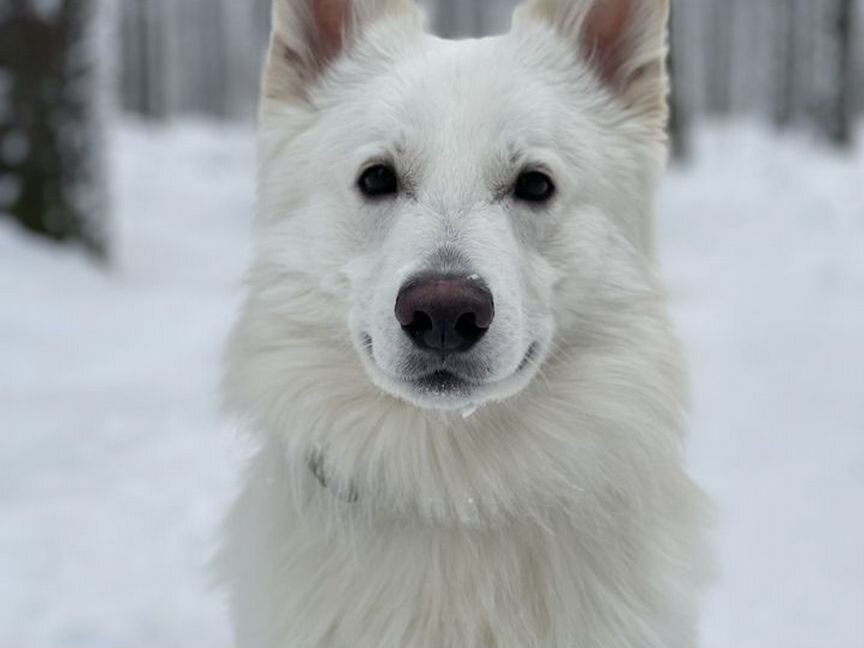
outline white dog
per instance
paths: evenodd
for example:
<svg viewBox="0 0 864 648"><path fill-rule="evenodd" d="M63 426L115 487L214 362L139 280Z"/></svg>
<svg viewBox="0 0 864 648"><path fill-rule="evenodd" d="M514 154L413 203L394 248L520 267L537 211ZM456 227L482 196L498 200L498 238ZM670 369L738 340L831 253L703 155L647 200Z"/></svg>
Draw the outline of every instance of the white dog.
<svg viewBox="0 0 864 648"><path fill-rule="evenodd" d="M276 0L271 50L265 71L261 115L260 217L248 299L230 344L226 384L230 404L260 436L261 446L230 520L220 564L230 588L238 644L243 648L687 648L697 645L698 599L703 583L700 493L683 470L681 445L686 383L656 269L651 205L665 162L667 0L530 0L516 12L510 34L482 40L445 41L424 33L421 13L411 0Z"/></svg>

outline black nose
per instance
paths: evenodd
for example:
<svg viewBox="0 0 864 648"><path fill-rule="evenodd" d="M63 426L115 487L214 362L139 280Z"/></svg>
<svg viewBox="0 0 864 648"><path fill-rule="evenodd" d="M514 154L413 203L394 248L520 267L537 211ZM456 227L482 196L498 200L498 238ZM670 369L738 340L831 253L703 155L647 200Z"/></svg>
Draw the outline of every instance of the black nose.
<svg viewBox="0 0 864 648"><path fill-rule="evenodd" d="M469 350L486 334L494 318L494 304L492 294L480 279L447 276L430 276L410 282L403 288L398 297L395 311L396 317L405 332L419 348L439 353L443 356L452 353L461 353Z"/></svg>

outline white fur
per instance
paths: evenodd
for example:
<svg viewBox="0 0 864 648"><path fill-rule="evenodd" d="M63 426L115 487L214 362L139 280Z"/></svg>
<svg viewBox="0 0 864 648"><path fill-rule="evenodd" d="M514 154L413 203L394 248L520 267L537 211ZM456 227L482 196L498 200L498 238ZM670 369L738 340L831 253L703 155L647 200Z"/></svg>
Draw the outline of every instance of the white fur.
<svg viewBox="0 0 864 648"><path fill-rule="evenodd" d="M665 158L662 63L665 3L660 0L537 0L522 11L510 35L455 43L426 35L409 0L358 0L337 55L319 56L306 19L295 33L286 8L324 0L277 0L277 28L265 78L261 117L260 220L247 302L230 344L225 387L230 404L260 436L261 446L229 521L220 566L229 585L239 647L253 648L691 648L697 644L697 604L704 577L700 524L703 499L682 468L681 443L687 388L678 347L668 321L665 296L655 272L651 204ZM482 374L468 394L418 391L401 379L410 345L392 314L398 290L411 275L447 266L482 275L496 298L496 320L474 353ZM620 2L660 20L630 27L626 37L642 69L630 67L619 85L602 81L572 25L549 8L594 2ZM354 182L365 163L391 160L405 178L406 194L372 203L358 195ZM556 181L557 195L547 207L529 207L512 199L506 188L525 166L545 169ZM533 344L533 360L520 367Z"/></svg>

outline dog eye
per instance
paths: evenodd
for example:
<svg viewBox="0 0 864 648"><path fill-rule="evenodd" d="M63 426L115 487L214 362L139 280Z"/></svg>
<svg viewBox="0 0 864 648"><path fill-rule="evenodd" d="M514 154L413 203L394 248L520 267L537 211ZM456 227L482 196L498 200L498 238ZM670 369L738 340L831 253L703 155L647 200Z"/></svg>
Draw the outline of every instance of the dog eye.
<svg viewBox="0 0 864 648"><path fill-rule="evenodd" d="M358 186L360 190L365 196L374 198L398 194L399 185L396 173L390 166L384 165L376 165L365 170L360 177L358 181Z"/></svg>
<svg viewBox="0 0 864 648"><path fill-rule="evenodd" d="M514 190L514 194L518 199L526 202L539 203L547 202L555 194L555 186L552 180L546 174L536 171L523 172L518 178Z"/></svg>

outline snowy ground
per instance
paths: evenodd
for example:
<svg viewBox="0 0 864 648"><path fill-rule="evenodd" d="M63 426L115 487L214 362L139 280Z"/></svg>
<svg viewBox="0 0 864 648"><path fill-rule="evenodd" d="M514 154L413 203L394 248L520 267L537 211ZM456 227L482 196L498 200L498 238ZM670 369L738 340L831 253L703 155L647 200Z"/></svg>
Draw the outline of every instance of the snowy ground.
<svg viewBox="0 0 864 648"><path fill-rule="evenodd" d="M0 648L225 648L229 643L221 595L209 587L204 566L244 448L217 417L214 396L220 345L237 302L252 207L253 150L247 130L189 124L166 131L127 125L120 130L115 148L118 252L114 271L105 274L76 255L27 241L6 225L0 225L0 576ZM774 141L754 127L714 128L700 139L700 161L691 171L674 173L665 190L661 235L678 320L692 354L696 391L691 452L694 471L718 501L717 540L722 582L710 598L705 621L706 648L864 648L864 198L864 154L845 159L812 149L801 141Z"/></svg>

